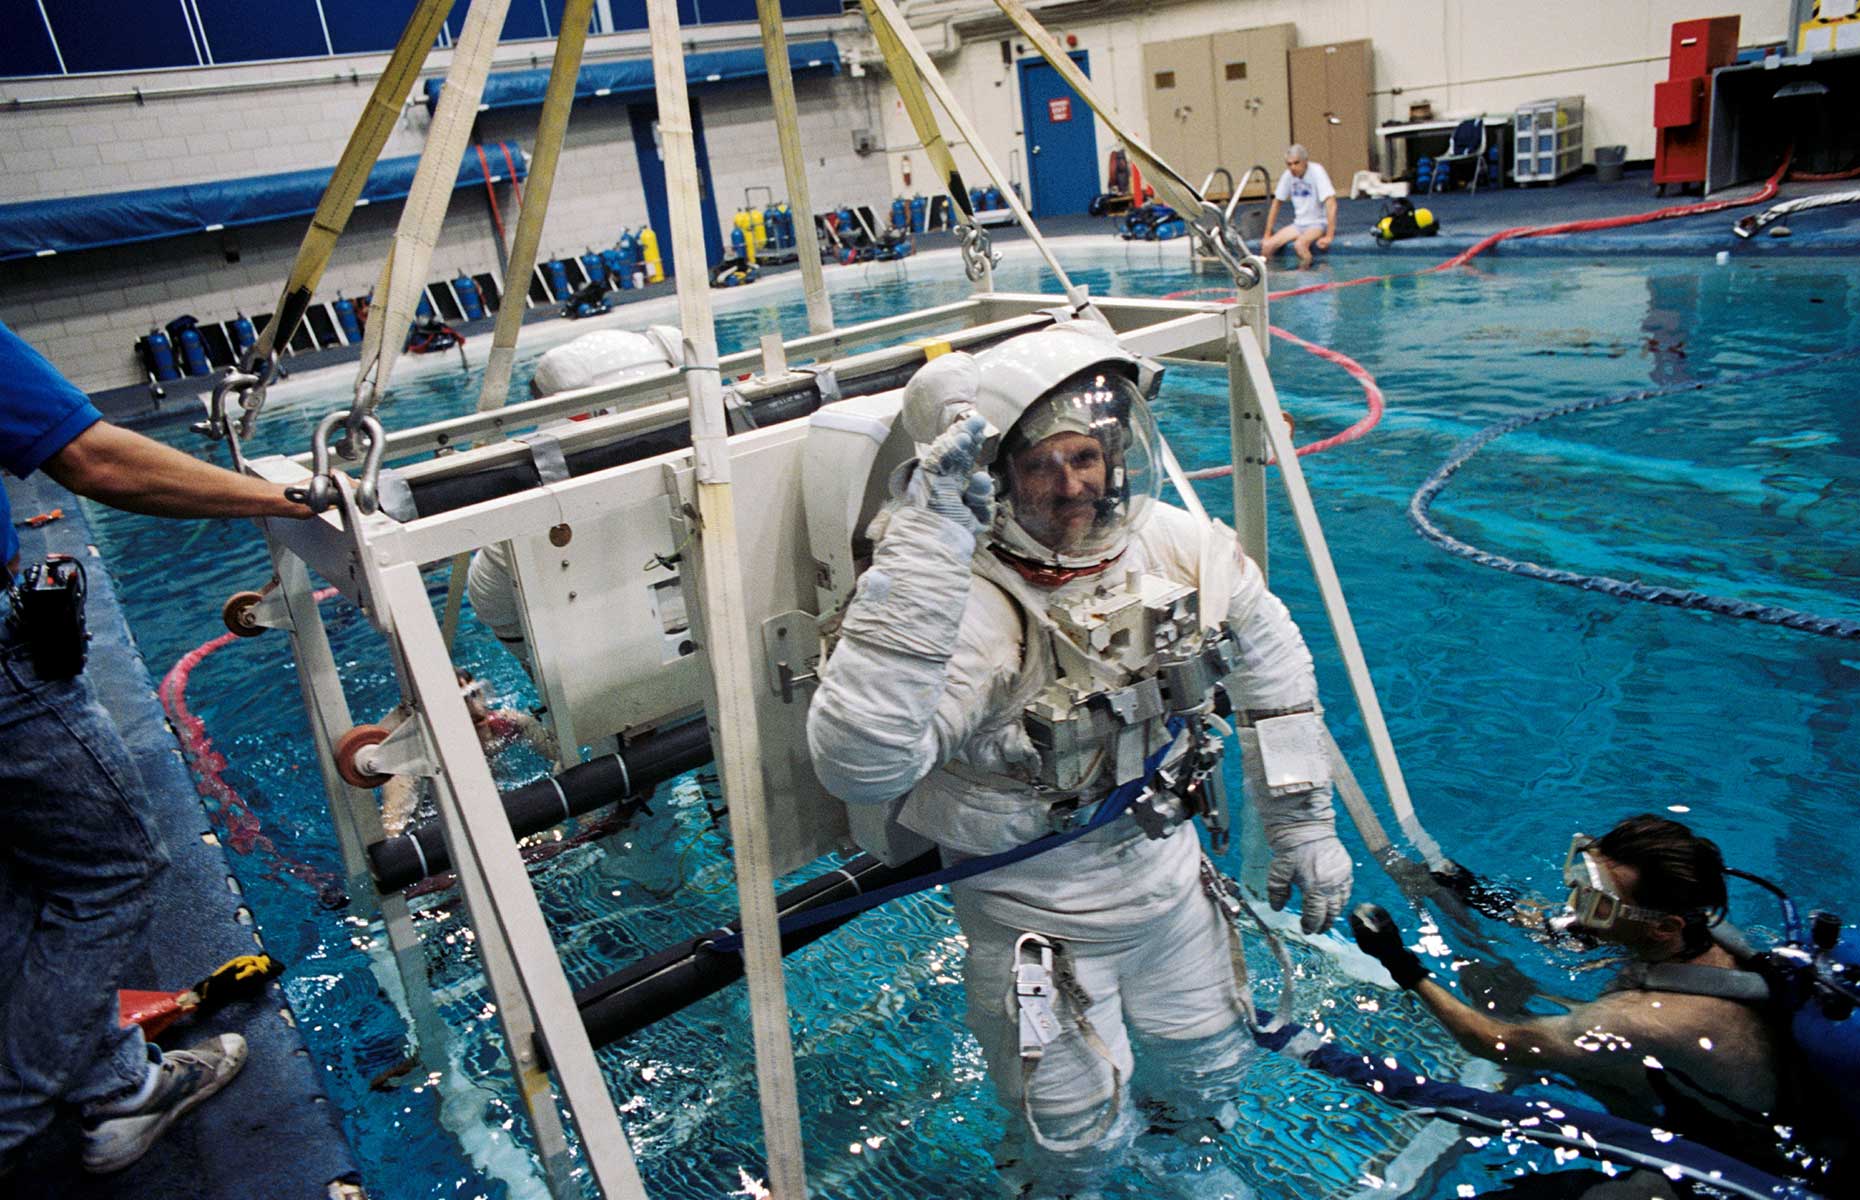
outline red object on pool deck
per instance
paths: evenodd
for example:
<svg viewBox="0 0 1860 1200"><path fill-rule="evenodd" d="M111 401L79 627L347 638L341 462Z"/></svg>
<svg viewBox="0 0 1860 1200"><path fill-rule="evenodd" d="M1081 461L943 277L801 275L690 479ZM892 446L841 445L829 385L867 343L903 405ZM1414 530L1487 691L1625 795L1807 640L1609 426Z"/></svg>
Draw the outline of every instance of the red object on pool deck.
<svg viewBox="0 0 1860 1200"><path fill-rule="evenodd" d="M1705 182L1711 106L1711 72L1736 61L1741 18L1736 15L1676 22L1672 28L1668 78L1655 84L1653 116L1656 133L1654 181L1657 186Z"/></svg>

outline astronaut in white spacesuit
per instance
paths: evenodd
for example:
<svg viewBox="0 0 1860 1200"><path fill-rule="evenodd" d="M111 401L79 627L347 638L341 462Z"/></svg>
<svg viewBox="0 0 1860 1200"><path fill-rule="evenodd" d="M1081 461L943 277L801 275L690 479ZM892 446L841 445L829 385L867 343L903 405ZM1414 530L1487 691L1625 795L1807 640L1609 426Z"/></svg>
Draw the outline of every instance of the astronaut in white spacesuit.
<svg viewBox="0 0 1860 1200"><path fill-rule="evenodd" d="M809 747L821 782L849 804L895 804L898 822L936 842L946 863L1006 851L1087 820L1106 796L1142 790L1126 815L1041 854L951 885L955 911L969 942L965 976L969 1018L1004 1106L1020 1116L1040 1194L1080 1195L1143 1131L1129 1097L1135 1037L1164 1100L1216 1114L1252 1044L1247 1025L1253 1014L1230 903L1186 819L1197 812L1222 835L1215 684L1226 691L1245 754L1242 774L1273 854L1267 898L1278 909L1299 889L1305 931L1326 929L1349 897L1352 861L1336 836L1311 657L1296 627L1230 529L1158 500L1160 443L1139 381L1154 374L1096 321L1073 320L971 355L952 352L928 363L907 387L902 418L921 452L893 481L896 500L873 525L877 548L844 617L808 716Z"/></svg>

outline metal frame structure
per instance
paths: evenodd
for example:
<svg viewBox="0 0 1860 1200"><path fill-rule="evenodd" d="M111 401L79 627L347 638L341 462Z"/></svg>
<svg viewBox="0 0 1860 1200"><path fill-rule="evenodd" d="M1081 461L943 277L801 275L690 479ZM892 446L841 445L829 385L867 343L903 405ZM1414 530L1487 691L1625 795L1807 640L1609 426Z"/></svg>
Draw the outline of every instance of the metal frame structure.
<svg viewBox="0 0 1860 1200"><path fill-rule="evenodd" d="M784 165L792 193L811 334L718 358L704 272L687 269L677 280L686 359L681 369L500 408L387 434L372 416L372 400L388 382L393 352L366 372L337 445L337 412L323 422L311 454L244 461L226 401L237 392L249 427L262 405L266 363L221 381L208 427L227 437L244 470L306 492L327 508L312 520L264 523L277 583L249 612L251 623L289 630L351 895L373 898L402 976L424 1055L447 1036L433 1005L405 897L377 892L365 851L383 835L372 792L346 782L341 767L431 778L446 838L542 1163L555 1196L581 1195L585 1173L601 1196L643 1200L641 1178L454 677L447 641L422 578L422 564L452 562L456 580L467 553L494 543L549 537L556 546L635 503L660 503L693 568L678 577L700 641L707 715L729 805L772 1195L788 1200L807 1194L773 891L778 862L770 847L768 791L780 805L779 780L765 776L757 695L767 684L745 621L732 477L735 450L771 432L728 433L722 380L751 375L730 387L737 405L811 383L830 399L842 380L891 378L925 360L925 344L977 345L1077 314L1109 323L1127 348L1150 357L1224 364L1229 378L1234 501L1243 545L1266 565L1266 463L1276 458L1388 792L1405 829L1432 864L1440 854L1414 820L1388 733L1269 375L1264 268L1204 201L1197 236L1236 274L1238 304L1091 298L1072 285L1042 242L1065 296L995 293L991 254L954 167L946 171L975 295L966 301L834 330L806 199L792 85L775 0L758 0ZM565 454L689 422L689 446L426 516L390 515L375 501L380 461L416 459L392 475L409 488L497 469L533 453L512 434L589 410L603 415L551 433ZM381 743L358 751L344 741L354 724L312 589L312 572L338 587L385 637L411 718ZM650 0L649 11L678 262L704 259L675 0ZM895 69L920 72L909 82L926 120L948 91L892 0L863 0ZM326 467L331 451L368 451L362 482ZM476 103L469 70L456 64L441 105ZM566 120L546 112L537 157L552 166ZM527 243L510 264L524 294L535 246ZM984 167L1023 222L1009 183L984 155ZM1021 27L1037 29L1019 0L1000 0ZM549 170L532 173L531 202L547 195ZM401 241L431 239L409 212ZM574 71L579 46L557 55L557 70ZM548 695L548 663L538 657L539 684ZM1199 505L1176 469L1184 504ZM571 1149L563 1112L579 1134Z"/></svg>

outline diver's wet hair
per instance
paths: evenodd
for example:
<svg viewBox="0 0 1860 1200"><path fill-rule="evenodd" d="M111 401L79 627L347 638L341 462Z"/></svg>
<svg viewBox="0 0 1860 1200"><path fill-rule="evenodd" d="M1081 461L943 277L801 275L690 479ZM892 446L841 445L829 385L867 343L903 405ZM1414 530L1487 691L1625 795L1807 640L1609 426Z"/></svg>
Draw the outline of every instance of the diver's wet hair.
<svg viewBox="0 0 1860 1200"><path fill-rule="evenodd" d="M1642 814L1623 821L1593 843L1593 849L1610 860L1636 869L1639 875L1630 900L1637 905L1679 915L1702 914L1710 918L1722 913L1727 903L1724 864L1720 850L1712 840L1696 836L1687 825L1651 814Z"/></svg>

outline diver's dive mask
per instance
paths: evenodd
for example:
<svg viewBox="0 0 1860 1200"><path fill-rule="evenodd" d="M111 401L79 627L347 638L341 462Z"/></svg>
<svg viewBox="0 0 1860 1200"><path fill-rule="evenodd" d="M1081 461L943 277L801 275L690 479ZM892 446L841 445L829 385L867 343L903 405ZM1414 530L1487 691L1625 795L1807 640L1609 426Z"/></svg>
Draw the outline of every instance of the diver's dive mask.
<svg viewBox="0 0 1860 1200"><path fill-rule="evenodd" d="M1561 933L1574 930L1603 931L1612 928L1619 919L1652 923L1672 914L1627 903L1616 894L1610 881L1590 850L1596 840L1578 832L1573 836L1563 868L1564 883L1569 887L1568 913L1552 919L1551 927Z"/></svg>

